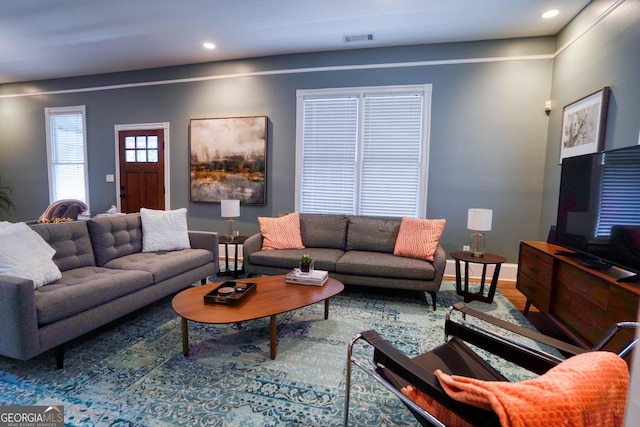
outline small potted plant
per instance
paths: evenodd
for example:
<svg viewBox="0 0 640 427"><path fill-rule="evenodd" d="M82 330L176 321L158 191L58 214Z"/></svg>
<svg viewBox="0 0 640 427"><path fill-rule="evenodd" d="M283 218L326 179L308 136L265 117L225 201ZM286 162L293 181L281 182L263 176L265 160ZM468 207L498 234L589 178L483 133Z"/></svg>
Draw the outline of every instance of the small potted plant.
<svg viewBox="0 0 640 427"><path fill-rule="evenodd" d="M299 264L300 271L303 273L309 273L313 272L314 268L314 263L313 259L310 255L306 254L303 254L300 259Z"/></svg>

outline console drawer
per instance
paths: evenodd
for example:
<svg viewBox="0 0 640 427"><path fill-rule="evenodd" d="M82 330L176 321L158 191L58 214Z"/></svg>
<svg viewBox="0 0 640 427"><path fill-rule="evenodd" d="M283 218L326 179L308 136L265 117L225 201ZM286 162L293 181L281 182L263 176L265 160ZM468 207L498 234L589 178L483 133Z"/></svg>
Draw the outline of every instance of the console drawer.
<svg viewBox="0 0 640 427"><path fill-rule="evenodd" d="M518 273L516 288L525 295L530 302L542 312L548 312L550 305L550 288L542 286L540 285L541 284L527 275Z"/></svg>
<svg viewBox="0 0 640 427"><path fill-rule="evenodd" d="M520 247L518 269L518 283L520 280L520 275L522 274L528 277L542 287L544 287L548 292L551 288L554 261L553 257L542 252L525 244L521 244Z"/></svg>

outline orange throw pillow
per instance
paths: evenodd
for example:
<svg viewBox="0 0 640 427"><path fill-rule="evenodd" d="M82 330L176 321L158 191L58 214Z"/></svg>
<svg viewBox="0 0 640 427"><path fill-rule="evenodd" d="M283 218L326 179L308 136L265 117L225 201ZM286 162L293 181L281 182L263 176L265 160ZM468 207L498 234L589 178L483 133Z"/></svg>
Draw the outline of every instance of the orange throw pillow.
<svg viewBox="0 0 640 427"><path fill-rule="evenodd" d="M258 220L263 240L262 250L283 249L304 249L301 236L299 213L293 213L282 217L277 218L265 217L258 217Z"/></svg>
<svg viewBox="0 0 640 427"><path fill-rule="evenodd" d="M435 252L437 248L439 240L445 227L446 219L437 219L433 220L416 218L403 217L394 249L394 255L399 256L433 261Z"/></svg>

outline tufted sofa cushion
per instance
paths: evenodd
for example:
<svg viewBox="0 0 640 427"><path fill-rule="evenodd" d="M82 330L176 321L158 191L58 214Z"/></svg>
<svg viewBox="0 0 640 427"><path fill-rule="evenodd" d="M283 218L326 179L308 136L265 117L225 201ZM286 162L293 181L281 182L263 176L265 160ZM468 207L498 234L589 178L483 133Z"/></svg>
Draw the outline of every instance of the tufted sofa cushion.
<svg viewBox="0 0 640 427"><path fill-rule="evenodd" d="M140 214L128 214L126 215L117 215L97 218L93 218L88 221L88 226L97 265L101 267L113 259L142 251L142 228Z"/></svg>
<svg viewBox="0 0 640 427"><path fill-rule="evenodd" d="M142 271L131 271L103 268L93 266L73 269L62 273L62 278L54 283L38 288L35 293L35 297L38 325L45 325L63 319L109 302L123 296L128 295L153 284L153 279L150 273Z"/></svg>
<svg viewBox="0 0 640 427"><path fill-rule="evenodd" d="M95 260L86 221L69 222L31 225L31 228L35 231L51 246L56 250L53 260L58 267L62 272L76 268L90 266L95 266Z"/></svg>
<svg viewBox="0 0 640 427"><path fill-rule="evenodd" d="M106 263L105 267L124 270L136 270L150 272L153 276L154 282L159 282L170 278L214 261L214 256L212 252L204 249L184 249L177 251L141 252L120 257L112 260Z"/></svg>

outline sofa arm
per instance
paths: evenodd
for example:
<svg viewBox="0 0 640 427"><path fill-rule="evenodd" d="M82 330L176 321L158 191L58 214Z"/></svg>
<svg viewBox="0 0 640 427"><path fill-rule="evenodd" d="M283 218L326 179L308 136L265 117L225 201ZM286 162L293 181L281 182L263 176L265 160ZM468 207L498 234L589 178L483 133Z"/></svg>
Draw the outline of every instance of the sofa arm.
<svg viewBox="0 0 640 427"><path fill-rule="evenodd" d="M439 244L434 255L433 266L435 271L435 275L433 281L434 284L439 288L443 279L444 274L446 266L447 256L446 252L442 246Z"/></svg>
<svg viewBox="0 0 640 427"><path fill-rule="evenodd" d="M262 237L261 233L256 233L245 240L243 244L243 262L245 265L250 263L251 254L260 251L262 248Z"/></svg>
<svg viewBox="0 0 640 427"><path fill-rule="evenodd" d="M191 248L196 249L205 249L210 251L214 253L214 259L217 263L219 259L219 238L217 232L199 231L190 230L188 231Z"/></svg>
<svg viewBox="0 0 640 427"><path fill-rule="evenodd" d="M40 341L38 335L38 329L34 287L33 280L18 278L4 275L0 275L0 354L14 358L25 360L40 353Z"/></svg>

